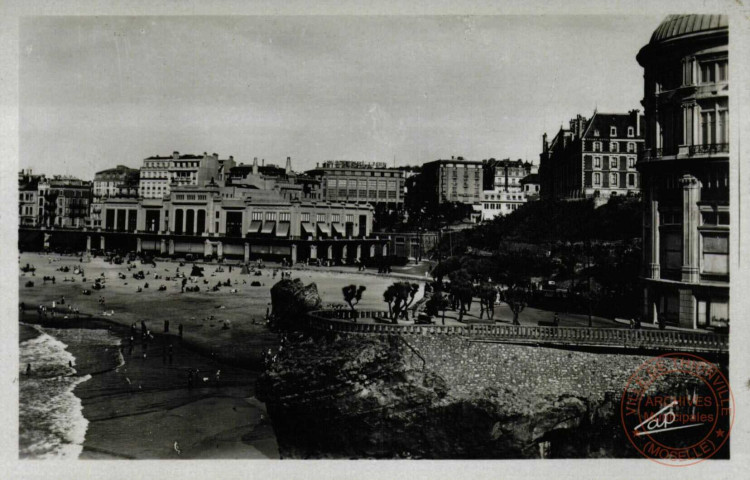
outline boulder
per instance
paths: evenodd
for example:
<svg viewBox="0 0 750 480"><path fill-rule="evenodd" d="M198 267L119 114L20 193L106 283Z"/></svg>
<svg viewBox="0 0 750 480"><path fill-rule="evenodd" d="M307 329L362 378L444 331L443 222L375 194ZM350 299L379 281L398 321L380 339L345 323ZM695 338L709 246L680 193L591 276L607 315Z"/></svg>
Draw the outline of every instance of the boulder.
<svg viewBox="0 0 750 480"><path fill-rule="evenodd" d="M311 311L321 308L322 302L315 283L306 285L299 279L283 279L276 283L271 289L272 313L274 325L283 329L301 329L304 325L306 314Z"/></svg>

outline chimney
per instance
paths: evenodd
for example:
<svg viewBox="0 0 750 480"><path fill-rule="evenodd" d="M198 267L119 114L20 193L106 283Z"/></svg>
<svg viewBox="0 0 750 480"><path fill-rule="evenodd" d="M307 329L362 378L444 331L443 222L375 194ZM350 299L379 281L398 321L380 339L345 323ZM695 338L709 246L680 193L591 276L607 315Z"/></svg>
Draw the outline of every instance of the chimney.
<svg viewBox="0 0 750 480"><path fill-rule="evenodd" d="M257 157L254 157L252 169L252 173L253 175L257 175L258 173L258 166Z"/></svg>
<svg viewBox="0 0 750 480"><path fill-rule="evenodd" d="M265 164L265 160L263 157L262 162L262 164L261 164L264 168Z"/></svg>
<svg viewBox="0 0 750 480"><path fill-rule="evenodd" d="M630 111L629 110L631 124L632 123L633 123L635 127L635 135L636 137L640 136L640 118L641 118L640 114L639 109L635 109Z"/></svg>
<svg viewBox="0 0 750 480"><path fill-rule="evenodd" d="M286 162L286 169L285 167L286 173L290 173L292 172L291 159L288 155Z"/></svg>
<svg viewBox="0 0 750 480"><path fill-rule="evenodd" d="M179 153L178 151L174 151L173 154L173 159L175 160L179 159Z"/></svg>
<svg viewBox="0 0 750 480"><path fill-rule="evenodd" d="M548 142L547 137L548 139L546 132L543 135L543 153L547 153L548 151Z"/></svg>

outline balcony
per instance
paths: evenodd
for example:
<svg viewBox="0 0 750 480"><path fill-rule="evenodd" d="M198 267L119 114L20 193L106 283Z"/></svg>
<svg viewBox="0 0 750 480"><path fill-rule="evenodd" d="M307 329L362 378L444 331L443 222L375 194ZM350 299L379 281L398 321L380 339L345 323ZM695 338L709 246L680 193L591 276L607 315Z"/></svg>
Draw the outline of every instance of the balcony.
<svg viewBox="0 0 750 480"><path fill-rule="evenodd" d="M645 162L660 159L666 155L668 156L675 155L679 157L685 157L706 156L710 157L716 155L725 155L729 153L729 143L714 143L712 144L690 145L681 145L677 151L658 148L645 149L642 153L640 160Z"/></svg>
<svg viewBox="0 0 750 480"><path fill-rule="evenodd" d="M697 155L706 156L710 156L718 154L725 154L729 153L729 143L715 143L713 144L693 145L689 146L688 151L688 156L692 157Z"/></svg>

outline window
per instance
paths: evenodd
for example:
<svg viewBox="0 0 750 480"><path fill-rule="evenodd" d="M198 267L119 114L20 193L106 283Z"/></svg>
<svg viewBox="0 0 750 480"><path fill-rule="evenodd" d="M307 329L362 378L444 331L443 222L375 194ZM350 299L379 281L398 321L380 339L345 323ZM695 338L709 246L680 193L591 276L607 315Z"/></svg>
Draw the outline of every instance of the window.
<svg viewBox="0 0 750 480"><path fill-rule="evenodd" d="M662 234L661 251L661 262L665 269L675 270L673 269L680 269L682 265L682 232L665 232Z"/></svg>
<svg viewBox="0 0 750 480"><path fill-rule="evenodd" d="M630 138L634 137L634 127L630 126L627 131L627 136Z"/></svg>
<svg viewBox="0 0 750 480"><path fill-rule="evenodd" d="M597 129L594 130L594 135L595 137L599 137L600 135L599 130Z"/></svg>
<svg viewBox="0 0 750 480"><path fill-rule="evenodd" d="M208 197L204 194L200 194L202 195L198 195L198 200L206 200L207 198Z"/></svg>
<svg viewBox="0 0 750 480"><path fill-rule="evenodd" d="M702 111L701 114L701 140L703 145L713 144L715 140L714 119L715 119L713 111Z"/></svg>
<svg viewBox="0 0 750 480"><path fill-rule="evenodd" d="M612 137L616 137L617 135L617 128L613 126L611 126L610 129L610 136Z"/></svg>
<svg viewBox="0 0 750 480"><path fill-rule="evenodd" d="M318 213L316 217L316 220L318 223L322 223L326 222L326 214L322 214Z"/></svg>
<svg viewBox="0 0 750 480"><path fill-rule="evenodd" d="M266 212L265 217L266 221L275 221L276 219L276 213L274 212Z"/></svg>
<svg viewBox="0 0 750 480"><path fill-rule="evenodd" d="M601 152L602 150L602 146L601 142L594 142L593 146L595 152Z"/></svg>
<svg viewBox="0 0 750 480"><path fill-rule="evenodd" d="M252 220L257 221L262 221L263 217L263 213L261 212L253 212L252 215Z"/></svg>
<svg viewBox="0 0 750 480"><path fill-rule="evenodd" d="M601 168L601 157L597 157L594 157L594 162L593 167L599 169Z"/></svg>
<svg viewBox="0 0 750 480"><path fill-rule="evenodd" d="M340 214L332 214L332 220L330 220L334 223L336 223L340 222Z"/></svg>
<svg viewBox="0 0 750 480"><path fill-rule="evenodd" d="M610 142L609 148L610 146L610 152L618 152L618 143L616 142Z"/></svg>
<svg viewBox="0 0 750 480"><path fill-rule="evenodd" d="M302 213L301 216L301 221L304 222L310 222L310 213Z"/></svg>
<svg viewBox="0 0 750 480"><path fill-rule="evenodd" d="M706 233L702 234L703 253L702 270L704 273L725 275L729 273L728 252L729 254L728 234L724 233Z"/></svg>
<svg viewBox="0 0 750 480"><path fill-rule="evenodd" d="M593 174L593 183L596 187L597 186L601 185L601 174L597 172Z"/></svg>
<svg viewBox="0 0 750 480"><path fill-rule="evenodd" d="M612 156L610 160L610 169L613 170L617 169L618 167L618 162L617 157Z"/></svg>
<svg viewBox="0 0 750 480"><path fill-rule="evenodd" d="M287 222L291 220L291 214L288 212L283 212L279 214L279 221L285 221Z"/></svg>
<svg viewBox="0 0 750 480"><path fill-rule="evenodd" d="M707 84L708 83L715 83L715 74L716 66L715 62L702 62L700 66L701 72L701 83Z"/></svg>
<svg viewBox="0 0 750 480"><path fill-rule="evenodd" d="M627 152L630 153L635 153L635 143L631 142L630 141L627 145Z"/></svg>
<svg viewBox="0 0 750 480"><path fill-rule="evenodd" d="M628 160L628 168L635 168L636 160L636 158L634 157L629 157Z"/></svg>
<svg viewBox="0 0 750 480"><path fill-rule="evenodd" d="M354 222L354 218L353 214L347 214L346 217L346 222L348 223L352 223Z"/></svg>
<svg viewBox="0 0 750 480"><path fill-rule="evenodd" d="M702 212L702 224L709 226L718 226L716 225L729 226L729 212Z"/></svg>
<svg viewBox="0 0 750 480"><path fill-rule="evenodd" d="M618 174L616 173L611 173L610 176L610 187L615 188L619 187L618 182Z"/></svg>

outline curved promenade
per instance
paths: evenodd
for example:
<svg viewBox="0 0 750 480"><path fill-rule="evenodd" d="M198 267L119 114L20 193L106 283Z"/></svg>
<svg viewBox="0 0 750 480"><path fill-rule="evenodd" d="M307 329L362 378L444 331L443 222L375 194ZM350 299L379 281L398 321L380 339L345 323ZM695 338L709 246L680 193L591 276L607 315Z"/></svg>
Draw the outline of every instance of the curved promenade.
<svg viewBox="0 0 750 480"><path fill-rule="evenodd" d="M324 332L350 334L408 335L458 335L475 342L520 343L544 345L621 348L691 352L728 353L729 347L728 335L724 335L704 332L691 332L668 330L636 330L612 328L555 327L551 326L517 326L505 324L483 325L424 325L376 323L378 319L385 319L389 315L386 311L358 310L320 310L309 313L307 318L309 329Z"/></svg>

